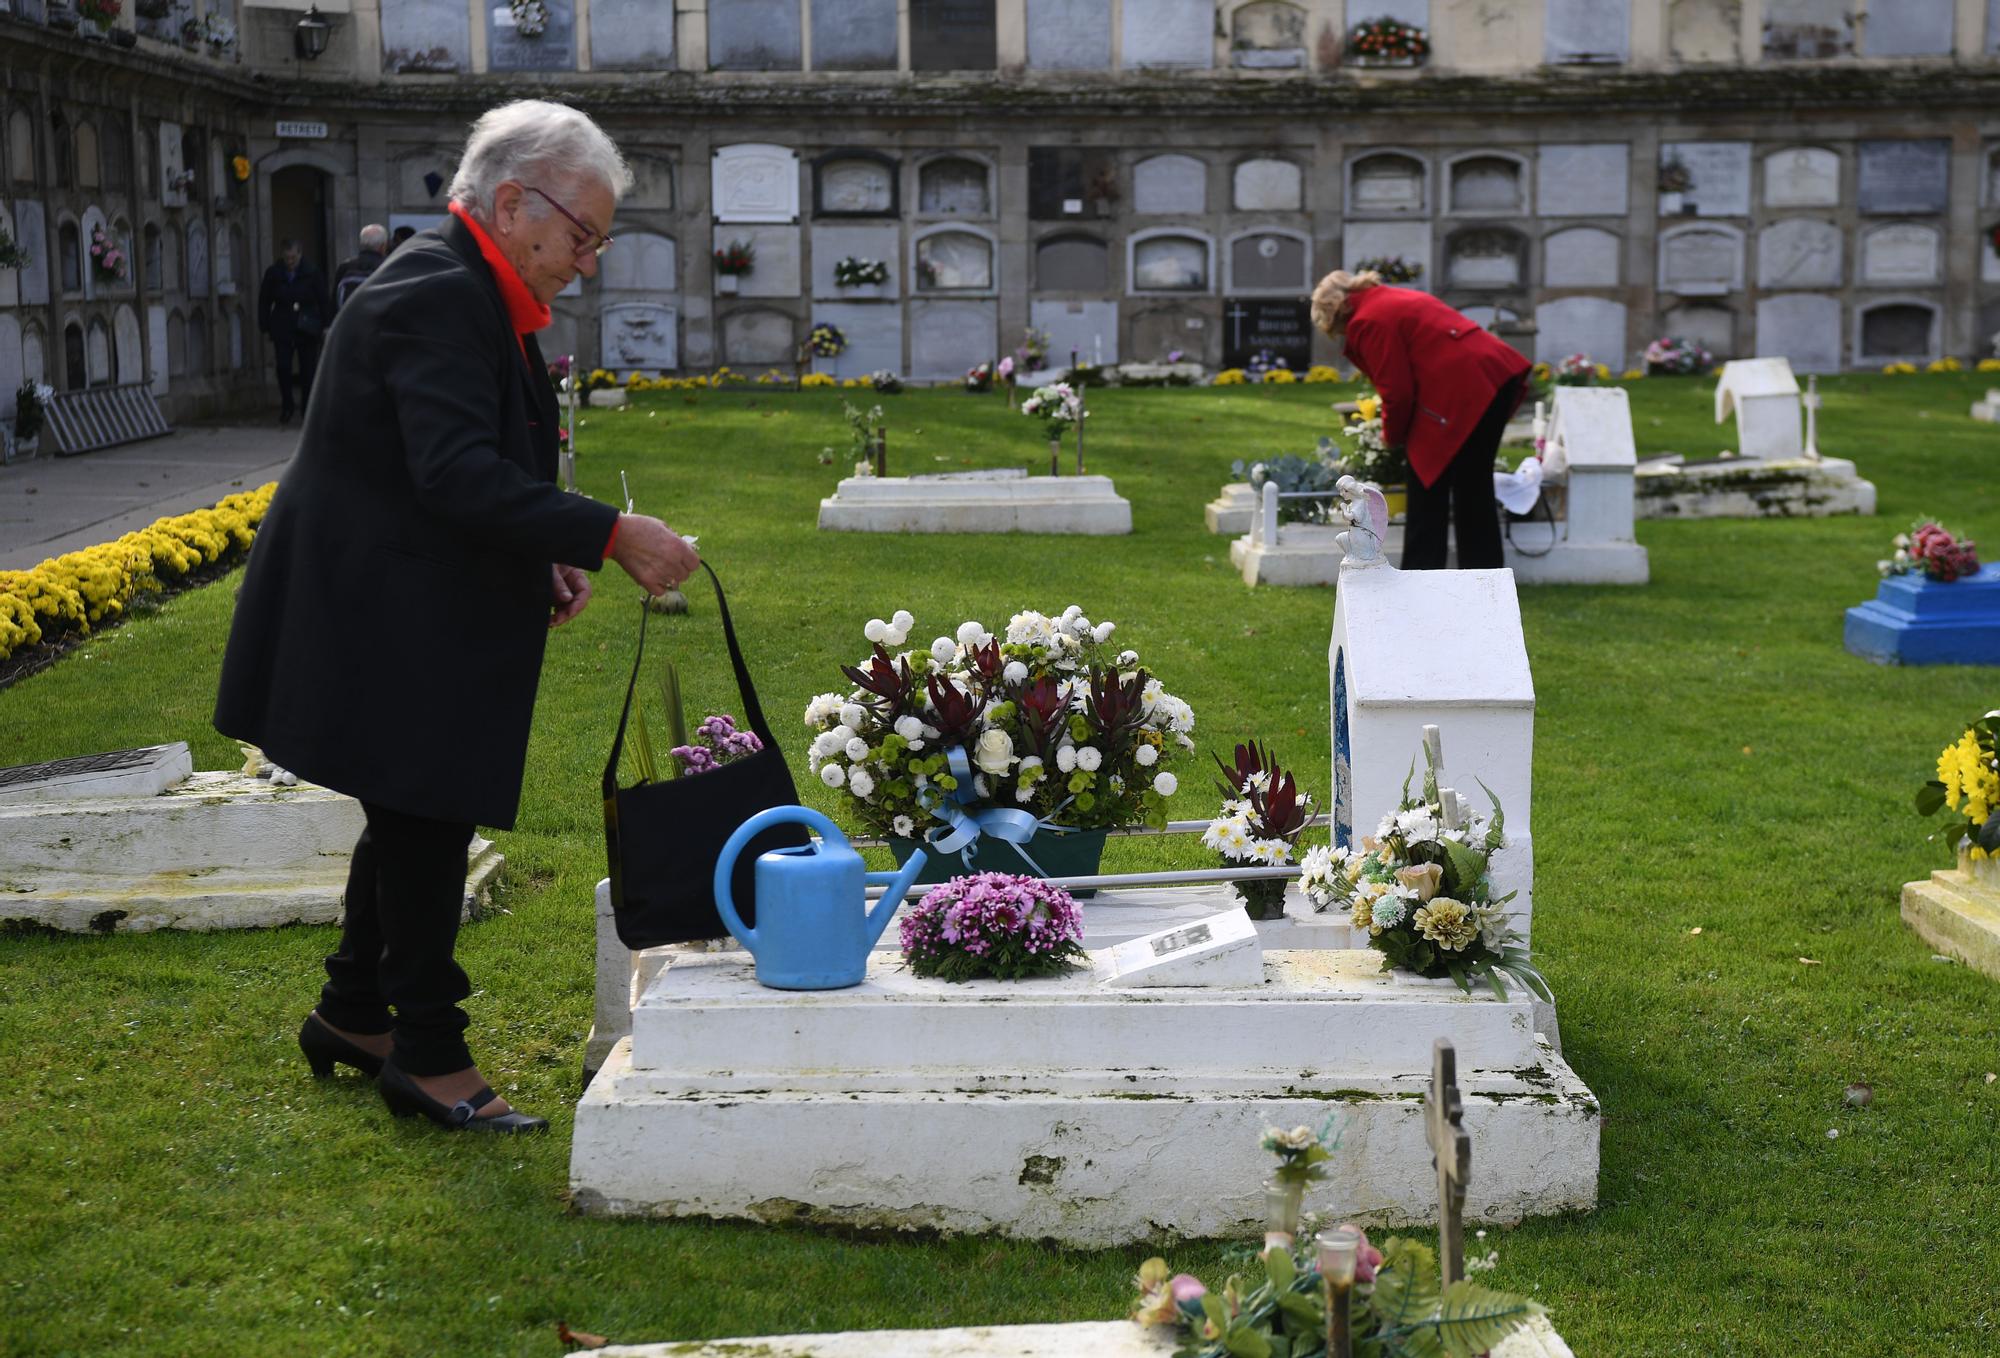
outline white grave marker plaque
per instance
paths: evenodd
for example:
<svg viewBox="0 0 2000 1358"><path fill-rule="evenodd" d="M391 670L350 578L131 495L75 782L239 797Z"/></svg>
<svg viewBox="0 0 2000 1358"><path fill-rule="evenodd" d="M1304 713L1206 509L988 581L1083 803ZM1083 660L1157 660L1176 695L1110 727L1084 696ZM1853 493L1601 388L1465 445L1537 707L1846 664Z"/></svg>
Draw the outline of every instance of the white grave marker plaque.
<svg viewBox="0 0 2000 1358"><path fill-rule="evenodd" d="M1176 986L1243 987L1261 985L1264 979L1262 945L1246 910L1239 907L1199 921L1136 938L1094 954L1095 966L1101 983L1109 987Z"/></svg>

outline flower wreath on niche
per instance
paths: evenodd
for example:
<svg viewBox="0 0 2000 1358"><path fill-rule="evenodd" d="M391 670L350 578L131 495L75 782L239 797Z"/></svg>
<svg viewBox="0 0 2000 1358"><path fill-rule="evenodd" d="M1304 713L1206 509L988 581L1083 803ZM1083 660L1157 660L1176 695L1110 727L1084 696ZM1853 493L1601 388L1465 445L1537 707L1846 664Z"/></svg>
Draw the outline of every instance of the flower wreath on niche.
<svg viewBox="0 0 2000 1358"><path fill-rule="evenodd" d="M522 38L537 38L543 35L550 21L550 14L545 0L508 0L517 32Z"/></svg>

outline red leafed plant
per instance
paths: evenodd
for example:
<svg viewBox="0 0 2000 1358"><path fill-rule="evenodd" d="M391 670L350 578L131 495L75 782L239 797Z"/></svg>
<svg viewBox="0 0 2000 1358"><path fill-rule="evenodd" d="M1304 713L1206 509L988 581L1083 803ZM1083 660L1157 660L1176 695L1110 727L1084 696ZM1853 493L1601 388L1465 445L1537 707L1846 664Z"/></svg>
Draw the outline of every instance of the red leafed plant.
<svg viewBox="0 0 2000 1358"><path fill-rule="evenodd" d="M1289 844L1294 841L1312 817L1313 805L1310 796L1300 793L1293 775L1282 770L1273 754L1258 741L1234 746L1234 767L1215 756L1225 776L1218 786L1227 801L1247 802L1249 827L1254 839L1281 839Z"/></svg>

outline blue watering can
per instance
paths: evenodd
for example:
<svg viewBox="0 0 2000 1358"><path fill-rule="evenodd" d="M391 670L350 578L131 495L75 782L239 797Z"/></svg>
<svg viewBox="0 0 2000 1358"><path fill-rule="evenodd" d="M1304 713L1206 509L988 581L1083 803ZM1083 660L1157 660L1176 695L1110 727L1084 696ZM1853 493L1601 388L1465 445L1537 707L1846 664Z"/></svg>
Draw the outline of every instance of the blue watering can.
<svg viewBox="0 0 2000 1358"><path fill-rule="evenodd" d="M864 980L869 953L925 863L924 851L914 851L900 872L865 872L863 860L836 825L820 811L791 804L764 810L739 826L723 848L715 870L714 895L720 915L755 960L757 981L768 987L792 990L834 989L857 985ZM754 881L758 928L745 926L731 897L731 875L738 856L751 839L774 825L802 823L819 834L822 842L770 851L756 859ZM870 882L887 886L871 912L867 905L864 886Z"/></svg>

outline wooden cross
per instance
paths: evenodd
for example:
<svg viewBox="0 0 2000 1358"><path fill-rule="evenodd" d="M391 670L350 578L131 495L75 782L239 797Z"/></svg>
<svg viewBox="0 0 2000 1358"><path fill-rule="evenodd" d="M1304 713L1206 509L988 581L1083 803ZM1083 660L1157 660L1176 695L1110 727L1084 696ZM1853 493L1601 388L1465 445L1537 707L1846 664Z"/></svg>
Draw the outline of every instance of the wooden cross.
<svg viewBox="0 0 2000 1358"><path fill-rule="evenodd" d="M1442 779L1444 773L1441 746L1441 736L1439 727L1435 725L1425 725L1422 731L1423 745L1427 757L1427 761L1438 777Z"/></svg>
<svg viewBox="0 0 2000 1358"><path fill-rule="evenodd" d="M1441 788L1439 795L1443 828L1448 831L1460 829L1463 824L1463 812L1461 800L1452 788Z"/></svg>
<svg viewBox="0 0 2000 1358"><path fill-rule="evenodd" d="M1447 1287L1464 1276L1463 1213L1471 1155L1469 1135L1462 1128L1463 1105L1456 1081L1455 1047L1447 1038L1434 1041L1432 1075L1425 1103L1426 1134L1438 1176L1439 1202L1439 1255L1441 1286Z"/></svg>

